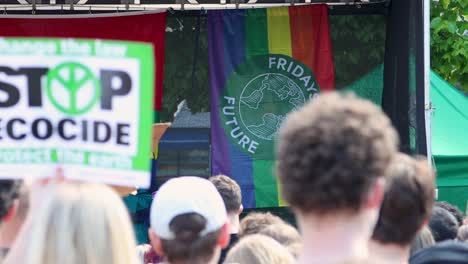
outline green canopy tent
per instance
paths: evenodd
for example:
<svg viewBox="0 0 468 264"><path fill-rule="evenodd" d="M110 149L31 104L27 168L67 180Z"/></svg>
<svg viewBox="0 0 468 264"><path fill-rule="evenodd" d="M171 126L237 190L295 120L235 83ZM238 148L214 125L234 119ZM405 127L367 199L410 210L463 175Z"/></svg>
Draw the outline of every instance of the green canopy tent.
<svg viewBox="0 0 468 264"><path fill-rule="evenodd" d="M430 92L431 100L434 107L431 120L431 125L432 136L431 140L433 157L437 172L437 176L438 200L444 200L456 205L462 210L466 210L468 198L468 137L465 135L468 130L468 96L462 93L431 70L430 79L431 88ZM370 100L377 104L381 104L383 87L380 80L383 78L383 66L382 64L358 80L346 87L346 91L351 91L362 97ZM374 87L374 89L369 89L369 87Z"/></svg>
<svg viewBox="0 0 468 264"><path fill-rule="evenodd" d="M430 80L431 86L430 96L434 108L431 121L432 125L432 151L434 160L436 165L437 173L438 200L444 200L456 205L461 209L465 210L468 197L468 139L467 135L468 127L468 96L467 96L452 86L435 73L431 72Z"/></svg>

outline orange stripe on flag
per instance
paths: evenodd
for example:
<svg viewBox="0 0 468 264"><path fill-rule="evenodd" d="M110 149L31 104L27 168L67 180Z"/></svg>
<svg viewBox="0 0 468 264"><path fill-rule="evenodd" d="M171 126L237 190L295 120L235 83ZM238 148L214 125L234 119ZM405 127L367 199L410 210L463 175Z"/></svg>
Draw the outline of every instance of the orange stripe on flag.
<svg viewBox="0 0 468 264"><path fill-rule="evenodd" d="M292 56L306 65L312 70L321 90L322 91L335 89L333 56L331 47L328 17L328 10L326 5L305 6L289 7L289 13L291 37L292 49Z"/></svg>

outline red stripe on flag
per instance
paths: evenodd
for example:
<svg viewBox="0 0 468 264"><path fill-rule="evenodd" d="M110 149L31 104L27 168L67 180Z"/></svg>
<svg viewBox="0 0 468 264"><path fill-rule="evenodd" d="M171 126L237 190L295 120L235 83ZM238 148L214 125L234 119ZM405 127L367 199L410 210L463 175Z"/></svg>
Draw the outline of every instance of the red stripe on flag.
<svg viewBox="0 0 468 264"><path fill-rule="evenodd" d="M313 72L321 91L335 90L335 79L333 57L330 35L328 16L328 9L326 5L312 5L310 6L303 6L289 7L290 26L291 30L292 53L293 57L308 66Z"/></svg>

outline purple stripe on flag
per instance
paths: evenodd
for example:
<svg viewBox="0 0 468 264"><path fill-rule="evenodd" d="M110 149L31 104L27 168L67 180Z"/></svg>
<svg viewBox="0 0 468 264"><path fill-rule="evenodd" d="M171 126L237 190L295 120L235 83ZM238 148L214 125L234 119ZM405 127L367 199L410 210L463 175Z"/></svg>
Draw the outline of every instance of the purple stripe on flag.
<svg viewBox="0 0 468 264"><path fill-rule="evenodd" d="M211 141L212 155L211 159L212 163L212 175L221 174L229 175L231 172L231 164L229 150L229 144L228 139L225 134L221 123L220 112L220 100L226 79L226 74L224 68L224 44L223 11L210 11L208 14L208 30L209 64L209 72L211 92L210 98L211 104Z"/></svg>

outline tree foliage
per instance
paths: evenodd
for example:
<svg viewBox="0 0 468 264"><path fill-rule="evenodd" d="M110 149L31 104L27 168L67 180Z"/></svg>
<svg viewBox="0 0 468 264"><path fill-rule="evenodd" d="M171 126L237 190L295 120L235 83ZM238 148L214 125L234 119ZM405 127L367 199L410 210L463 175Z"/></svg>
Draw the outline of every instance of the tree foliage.
<svg viewBox="0 0 468 264"><path fill-rule="evenodd" d="M208 69L209 71L208 58L207 17L193 12L190 16L178 11L175 15L168 15L167 19L164 79L164 94L161 117L161 121L171 121L179 103L185 99L192 112L204 112L209 111L209 88Z"/></svg>
<svg viewBox="0 0 468 264"><path fill-rule="evenodd" d="M386 17L381 15L340 15L336 16L330 16L330 29L334 59L336 83L337 89L343 88L375 69L384 62L385 40L386 33L385 29Z"/></svg>
<svg viewBox="0 0 468 264"><path fill-rule="evenodd" d="M431 10L431 67L440 75L445 79L454 85L460 85L466 91L468 91L468 0L441 0L439 1L432 1Z"/></svg>

